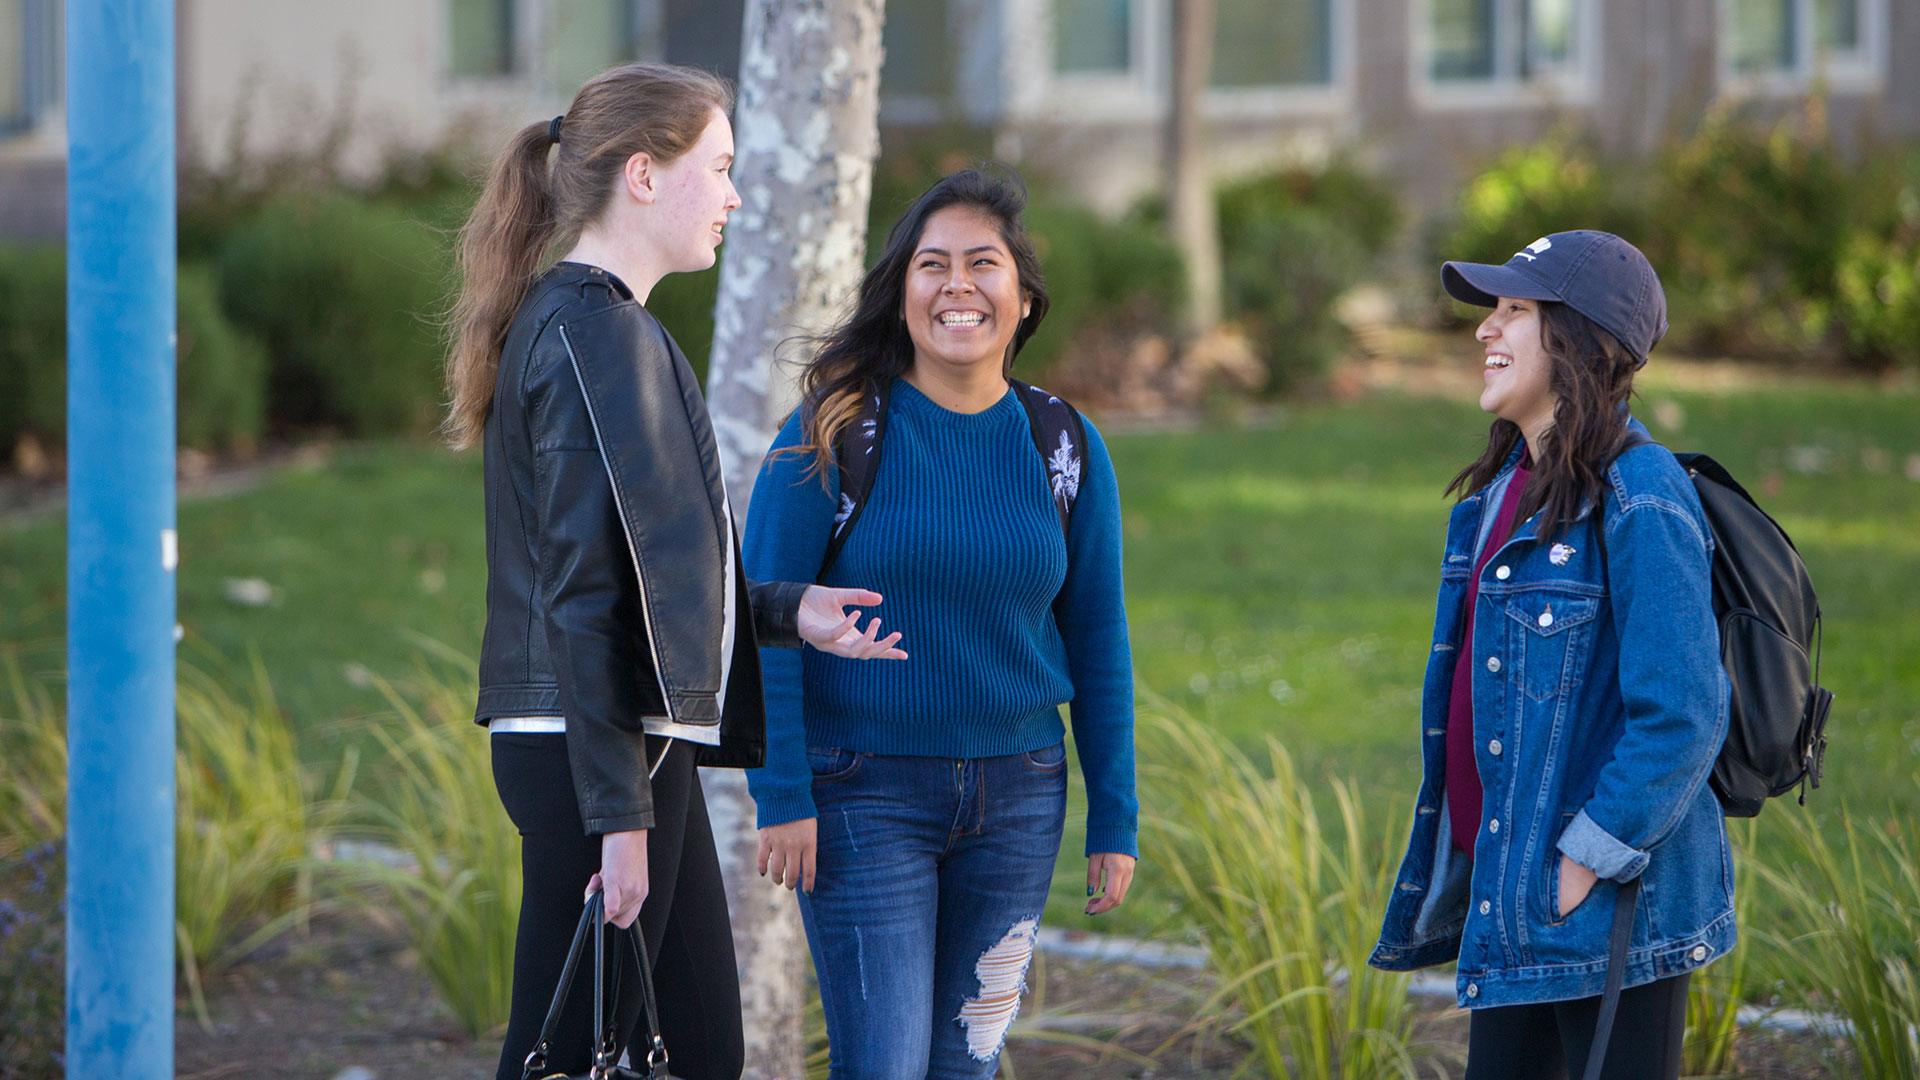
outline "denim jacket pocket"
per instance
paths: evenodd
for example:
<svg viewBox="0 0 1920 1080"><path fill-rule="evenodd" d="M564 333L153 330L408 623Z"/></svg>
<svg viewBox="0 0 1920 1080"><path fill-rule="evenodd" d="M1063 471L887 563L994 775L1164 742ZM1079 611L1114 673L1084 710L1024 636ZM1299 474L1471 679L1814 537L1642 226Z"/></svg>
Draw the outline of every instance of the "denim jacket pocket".
<svg viewBox="0 0 1920 1080"><path fill-rule="evenodd" d="M857 771L865 755L854 751L838 748L827 748L809 746L806 750L807 761L814 783L832 783L846 779Z"/></svg>
<svg viewBox="0 0 1920 1080"><path fill-rule="evenodd" d="M1520 636L1520 685L1529 698L1540 703L1571 687L1575 674L1584 668L1589 627L1600 609L1598 598L1552 590L1533 590L1514 594L1507 600L1506 615L1525 629Z"/></svg>

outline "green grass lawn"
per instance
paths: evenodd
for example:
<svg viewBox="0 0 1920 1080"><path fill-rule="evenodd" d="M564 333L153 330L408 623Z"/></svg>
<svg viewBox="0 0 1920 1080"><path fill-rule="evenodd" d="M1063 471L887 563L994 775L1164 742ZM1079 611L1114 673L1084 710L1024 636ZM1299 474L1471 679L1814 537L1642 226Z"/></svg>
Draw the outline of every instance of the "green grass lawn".
<svg viewBox="0 0 1920 1080"><path fill-rule="evenodd" d="M1271 734L1292 747L1305 775L1351 776L1396 824L1416 785L1416 699L1428 650L1450 475L1476 453L1486 422L1470 403L1389 396L1289 408L1271 428L1109 436L1126 507L1128 605L1140 685L1249 745ZM483 619L484 552L479 461L417 444L339 447L323 464L285 469L246 494L186 502L181 508L180 620L186 629L185 662L216 667L259 654L314 763L326 763L383 704L367 675L405 676L434 641L474 656ZM1867 384L1798 384L1702 394L1651 382L1640 411L1670 446L1711 452L1749 485L1794 537L1811 569L1827 615L1823 681L1836 692L1826 786L1814 805L1907 815L1920 811L1920 485L1906 475L1920 448L1920 393ZM62 659L63 529L57 516L0 533L0 635L32 670L57 679ZM1083 924L1079 837L1069 830L1052 914L1059 925ZM246 607L225 597L225 581L256 578L273 590L266 606ZM1139 930L1168 914L1149 895L1117 925Z"/></svg>

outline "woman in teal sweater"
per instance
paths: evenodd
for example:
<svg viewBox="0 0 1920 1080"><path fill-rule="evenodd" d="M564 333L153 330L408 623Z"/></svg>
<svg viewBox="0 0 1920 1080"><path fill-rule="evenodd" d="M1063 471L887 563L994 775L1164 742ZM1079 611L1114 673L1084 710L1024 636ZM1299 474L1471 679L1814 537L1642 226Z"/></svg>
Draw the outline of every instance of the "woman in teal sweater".
<svg viewBox="0 0 1920 1080"><path fill-rule="evenodd" d="M755 486L743 553L755 579L857 581L886 596L891 620L915 630L911 661L862 670L828 655L763 651L769 746L766 768L749 773L761 828L761 872L797 887L823 996L835 1078L990 1078L1018 1002L1063 830L1066 764L1060 707L1068 702L1087 796L1088 915L1120 905L1137 859L1131 666L1122 590L1120 512L1115 475L1097 431L1043 460L1008 369L1047 311L1045 283L1021 219L1025 196L1015 181L968 171L938 181L892 229L882 257L863 282L854 314L824 339L804 378L807 405L782 430ZM879 464L856 521L823 573L830 538L845 521L837 450L848 438L880 442ZM878 441L860 416L877 400L884 412ZM1056 493L1074 504L1064 533Z"/></svg>

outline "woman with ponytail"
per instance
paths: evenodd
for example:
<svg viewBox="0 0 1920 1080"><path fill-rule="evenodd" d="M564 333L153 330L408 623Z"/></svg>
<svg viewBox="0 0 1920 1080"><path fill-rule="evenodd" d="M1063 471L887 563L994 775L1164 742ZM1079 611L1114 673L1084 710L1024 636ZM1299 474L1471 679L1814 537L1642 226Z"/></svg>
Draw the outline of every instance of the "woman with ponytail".
<svg viewBox="0 0 1920 1080"><path fill-rule="evenodd" d="M462 290L455 308L447 432L455 446L483 445L489 579L476 720L490 729L496 788L522 836L523 897L516 945L511 1014L497 1076L511 1080L526 1071L587 895L601 890L609 923L640 928L654 965L664 1039L682 1080L733 1080L743 1068L739 997L725 893L695 766L756 767L765 754L758 646L813 646L852 658L904 656L845 606L879 604L878 593L745 579L704 401L685 356L643 305L664 275L711 267L728 213L741 204L727 174L733 157L729 87L704 71L637 63L601 74L581 88L566 115L523 127L496 162L459 243ZM592 994L572 993L542 1067L572 1075L590 1067ZM632 956L624 950L616 1036L624 1046L640 1012Z"/></svg>
<svg viewBox="0 0 1920 1080"><path fill-rule="evenodd" d="M1627 412L1635 375L1667 328L1665 294L1643 253L1613 234L1580 230L1541 237L1503 265L1446 262L1442 284L1455 299L1492 309L1475 332L1485 351L1479 407L1495 416L1482 454L1452 480L1461 497L1449 521L1420 725L1424 773L1410 842L1371 964L1401 971L1457 960L1457 1001L1471 1012L1466 1080L1670 1080L1679 1074L1690 974L1735 946L1731 855L1719 805L1707 782L1728 727L1728 697L1711 597L1712 535L1686 470Z"/></svg>

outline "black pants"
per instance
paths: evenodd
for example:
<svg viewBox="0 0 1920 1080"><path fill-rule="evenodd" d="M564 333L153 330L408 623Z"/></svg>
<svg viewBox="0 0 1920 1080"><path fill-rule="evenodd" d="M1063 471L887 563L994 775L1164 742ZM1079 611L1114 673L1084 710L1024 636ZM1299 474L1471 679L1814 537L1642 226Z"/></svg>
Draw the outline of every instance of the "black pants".
<svg viewBox="0 0 1920 1080"><path fill-rule="evenodd" d="M1602 998L1592 997L1570 1001L1475 1009L1471 1015L1466 1080L1561 1080L1584 1075ZM1602 1080L1673 1080L1679 1076L1690 974L1683 974L1622 991L1602 1072Z"/></svg>
<svg viewBox="0 0 1920 1080"><path fill-rule="evenodd" d="M662 1031L674 1075L685 1080L737 1080L744 1064L738 979L724 887L691 746L648 737L650 757L667 745L667 755L652 779L656 824L648 833L649 892L637 919L653 964ZM493 772L500 798L522 836L523 898L516 941L511 1014L497 1074L498 1080L518 1080L553 997L573 933L583 912L585 886L600 866L600 837L586 835L577 807L564 734L491 734ZM591 952L567 1001L546 1071L585 1074L592 1060ZM609 937L609 957L622 956L617 1036L627 1046L642 1011L635 964L623 941ZM634 1046L635 1064L642 1063L648 1042Z"/></svg>

